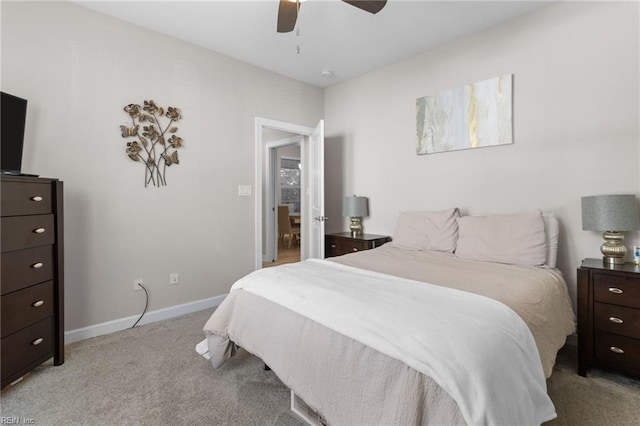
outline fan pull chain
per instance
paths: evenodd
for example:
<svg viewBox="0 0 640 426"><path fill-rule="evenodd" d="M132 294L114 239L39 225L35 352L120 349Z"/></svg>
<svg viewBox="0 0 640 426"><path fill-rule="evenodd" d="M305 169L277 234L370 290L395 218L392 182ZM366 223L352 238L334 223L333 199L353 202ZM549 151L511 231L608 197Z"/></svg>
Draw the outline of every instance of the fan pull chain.
<svg viewBox="0 0 640 426"><path fill-rule="evenodd" d="M296 41L297 39L296 52L298 54L300 54L299 38L300 32L299 25L300 24L296 25ZM297 6L296 15L296 22L299 15L301 3L301 0L296 0L296 8Z"/></svg>

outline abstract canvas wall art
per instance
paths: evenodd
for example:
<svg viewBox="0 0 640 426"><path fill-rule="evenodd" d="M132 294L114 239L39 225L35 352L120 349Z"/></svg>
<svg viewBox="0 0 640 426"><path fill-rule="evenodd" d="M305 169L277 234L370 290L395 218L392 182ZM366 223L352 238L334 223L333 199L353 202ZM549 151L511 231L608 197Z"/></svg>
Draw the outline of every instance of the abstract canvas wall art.
<svg viewBox="0 0 640 426"><path fill-rule="evenodd" d="M512 117L512 92L513 74L507 74L498 77L469 84L462 87L444 91L434 95L417 98L416 104L417 155L508 144L513 144Z"/></svg>

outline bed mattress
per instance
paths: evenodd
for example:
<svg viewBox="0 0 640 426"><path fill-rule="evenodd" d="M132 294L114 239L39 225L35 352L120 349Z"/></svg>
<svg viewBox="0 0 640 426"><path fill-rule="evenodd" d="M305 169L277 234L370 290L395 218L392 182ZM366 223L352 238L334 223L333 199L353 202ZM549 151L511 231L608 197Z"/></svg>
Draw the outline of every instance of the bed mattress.
<svg viewBox="0 0 640 426"><path fill-rule="evenodd" d="M333 424L466 424L457 402L430 377L417 371L406 364L261 296L245 291L233 291L205 326L211 361L216 368L235 353L238 345L264 360L286 385ZM546 377L551 374L557 351L576 326L563 277L558 270L495 264L457 259L454 255L398 249L387 245L376 249L331 259L338 263L465 291L493 298L507 305L525 321L535 340Z"/></svg>

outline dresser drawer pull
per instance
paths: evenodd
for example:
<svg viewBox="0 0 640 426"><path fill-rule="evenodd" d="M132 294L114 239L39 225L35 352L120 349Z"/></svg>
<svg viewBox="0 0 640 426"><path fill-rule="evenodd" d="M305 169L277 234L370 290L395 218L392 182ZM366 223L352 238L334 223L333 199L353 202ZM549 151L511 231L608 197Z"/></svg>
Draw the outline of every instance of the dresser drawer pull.
<svg viewBox="0 0 640 426"><path fill-rule="evenodd" d="M622 319L615 317L609 317L609 321L618 324L623 324L624 321Z"/></svg>
<svg viewBox="0 0 640 426"><path fill-rule="evenodd" d="M34 196L29 199L32 201L37 202L41 202L43 199L43 197L39 196Z"/></svg>
<svg viewBox="0 0 640 426"><path fill-rule="evenodd" d="M42 268L44 264L42 262L38 262L38 263L33 264L32 263L31 268L36 269Z"/></svg>
<svg viewBox="0 0 640 426"><path fill-rule="evenodd" d="M44 301L43 300L39 300L35 302L30 306L35 307L36 307L36 308L41 306L44 305Z"/></svg>
<svg viewBox="0 0 640 426"><path fill-rule="evenodd" d="M615 287L611 287L607 290L610 292L616 294L622 294L623 292L624 291L620 289Z"/></svg>
<svg viewBox="0 0 640 426"><path fill-rule="evenodd" d="M336 245L335 244L331 244L331 248L336 248Z"/></svg>
<svg viewBox="0 0 640 426"><path fill-rule="evenodd" d="M41 234L45 232L45 228L39 227L41 228L37 228L32 231L37 234Z"/></svg>
<svg viewBox="0 0 640 426"><path fill-rule="evenodd" d="M351 249L354 251L352 252L356 252L359 250L356 248Z"/></svg>
<svg viewBox="0 0 640 426"><path fill-rule="evenodd" d="M624 350L618 347L612 346L611 348L610 346L610 351L611 351L618 354L624 354Z"/></svg>
<svg viewBox="0 0 640 426"><path fill-rule="evenodd" d="M44 341L44 339L40 337L30 343L34 346L36 346L40 344Z"/></svg>

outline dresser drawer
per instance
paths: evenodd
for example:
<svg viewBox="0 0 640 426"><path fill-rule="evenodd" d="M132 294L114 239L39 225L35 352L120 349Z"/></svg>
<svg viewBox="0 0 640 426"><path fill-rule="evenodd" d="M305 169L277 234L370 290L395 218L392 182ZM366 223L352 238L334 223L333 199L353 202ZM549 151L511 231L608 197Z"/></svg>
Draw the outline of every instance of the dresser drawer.
<svg viewBox="0 0 640 426"><path fill-rule="evenodd" d="M1 375L3 381L12 374L18 374L33 363L44 360L47 355L52 355L52 339L53 335L51 318L48 318L10 335L2 339L1 343L2 371Z"/></svg>
<svg viewBox="0 0 640 426"><path fill-rule="evenodd" d="M47 184L16 182L3 182L1 184L1 192L0 215L5 216L30 215L47 214L52 213L51 188L51 184Z"/></svg>
<svg viewBox="0 0 640 426"><path fill-rule="evenodd" d="M615 305L600 303L594 303L594 322L596 330L602 331L625 336L637 339L640 339L640 309L636 309Z"/></svg>
<svg viewBox="0 0 640 426"><path fill-rule="evenodd" d="M39 246L53 244L55 236L54 223L54 215L36 215L34 216L25 216L3 217L1 220L1 237L2 245L1 249L3 253L10 251Z"/></svg>
<svg viewBox="0 0 640 426"><path fill-rule="evenodd" d="M53 263L53 245L49 245L20 250L0 254L1 268L1 294L3 294L16 291L26 287L53 279L54 270Z"/></svg>
<svg viewBox="0 0 640 426"><path fill-rule="evenodd" d="M2 296L1 301L1 336L5 337L10 334L46 318L53 315L53 281L50 281Z"/></svg>
<svg viewBox="0 0 640 426"><path fill-rule="evenodd" d="M615 275L601 274L594 274L594 301L637 308L640 308L640 278L619 276Z"/></svg>
<svg viewBox="0 0 640 426"><path fill-rule="evenodd" d="M612 362L628 368L636 369L640 369L640 340L630 338L607 333L597 332L595 336L595 354L596 358Z"/></svg>

